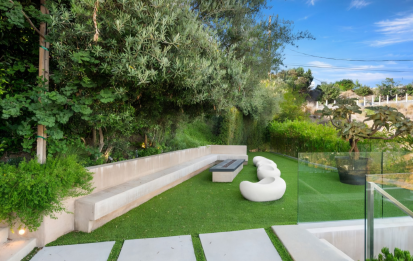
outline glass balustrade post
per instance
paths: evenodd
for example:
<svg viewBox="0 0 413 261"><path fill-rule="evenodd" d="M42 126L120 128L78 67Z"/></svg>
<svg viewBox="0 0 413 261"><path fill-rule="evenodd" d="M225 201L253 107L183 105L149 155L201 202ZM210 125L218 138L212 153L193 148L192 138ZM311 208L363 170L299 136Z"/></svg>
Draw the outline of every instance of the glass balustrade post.
<svg viewBox="0 0 413 261"><path fill-rule="evenodd" d="M366 182L367 204L367 217L366 236L367 246L366 253L366 257L373 261L374 255L374 187L371 182Z"/></svg>

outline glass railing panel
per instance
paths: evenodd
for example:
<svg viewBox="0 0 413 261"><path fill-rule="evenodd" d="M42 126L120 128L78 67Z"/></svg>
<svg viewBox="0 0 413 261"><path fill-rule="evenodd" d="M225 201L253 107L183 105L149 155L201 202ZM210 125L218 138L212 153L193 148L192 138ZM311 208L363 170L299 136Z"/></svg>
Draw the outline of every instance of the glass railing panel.
<svg viewBox="0 0 413 261"><path fill-rule="evenodd" d="M298 223L309 222L337 221L342 220L364 219L365 175L372 172L374 173L382 171L382 153L334 153L299 153L298 163Z"/></svg>
<svg viewBox="0 0 413 261"><path fill-rule="evenodd" d="M395 248L413 252L413 173L398 173L396 174L371 174L366 176L366 220L365 224L366 240L365 244L366 248L366 259L377 258L381 252L383 248L388 248L392 254ZM369 195L373 190L374 204L369 200ZM369 218L371 211L374 211L374 218ZM374 209L371 208L372 203L374 205Z"/></svg>

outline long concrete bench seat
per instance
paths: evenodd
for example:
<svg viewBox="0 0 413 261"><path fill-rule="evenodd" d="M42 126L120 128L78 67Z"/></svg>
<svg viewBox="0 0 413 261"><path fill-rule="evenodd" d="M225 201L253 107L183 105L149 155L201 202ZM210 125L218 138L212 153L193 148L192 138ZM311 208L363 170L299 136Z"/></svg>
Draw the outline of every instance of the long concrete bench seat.
<svg viewBox="0 0 413 261"><path fill-rule="evenodd" d="M168 189L188 179L219 162L228 159L244 159L246 165L249 157L245 154L209 154L156 172L136 178L118 185L104 189L90 195L80 198L75 201L75 229L84 232L90 232L106 223L114 218L123 214Z"/></svg>

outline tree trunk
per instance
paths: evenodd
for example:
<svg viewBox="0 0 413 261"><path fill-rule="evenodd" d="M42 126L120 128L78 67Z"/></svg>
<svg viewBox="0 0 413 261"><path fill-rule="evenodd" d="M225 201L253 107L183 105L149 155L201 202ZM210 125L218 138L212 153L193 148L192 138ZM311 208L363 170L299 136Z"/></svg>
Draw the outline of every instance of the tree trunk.
<svg viewBox="0 0 413 261"><path fill-rule="evenodd" d="M102 152L102 150L104 146L104 138L102 130L102 128L99 128L99 137L100 135L99 140L99 152Z"/></svg>
<svg viewBox="0 0 413 261"><path fill-rule="evenodd" d="M97 142L96 131L97 130L93 127L92 131L93 139L93 147L95 147Z"/></svg>
<svg viewBox="0 0 413 261"><path fill-rule="evenodd" d="M45 41L44 37L40 36L39 37L39 75L43 80L47 81L46 85L46 89L48 89L49 71L49 53L48 49L51 44ZM46 127L43 125L38 125L37 136L37 159L40 164L46 163ZM42 35L46 35L47 32L46 23L42 22L40 25L39 30ZM45 0L41 0L40 3L41 3L40 10L42 14L48 14L48 11L45 6Z"/></svg>
<svg viewBox="0 0 413 261"><path fill-rule="evenodd" d="M358 139L354 140L355 139L351 139L350 138L349 143L351 147L350 153L353 152L354 152L354 159L357 160L359 159L360 153L360 152L357 145L358 141Z"/></svg>
<svg viewBox="0 0 413 261"><path fill-rule="evenodd" d="M104 154L104 157L107 163L108 159L108 158L110 154L113 149L113 146L108 146L108 148L106 150Z"/></svg>
<svg viewBox="0 0 413 261"><path fill-rule="evenodd" d="M149 148L148 147L148 143L147 136L145 133L145 139L144 141L145 149Z"/></svg>

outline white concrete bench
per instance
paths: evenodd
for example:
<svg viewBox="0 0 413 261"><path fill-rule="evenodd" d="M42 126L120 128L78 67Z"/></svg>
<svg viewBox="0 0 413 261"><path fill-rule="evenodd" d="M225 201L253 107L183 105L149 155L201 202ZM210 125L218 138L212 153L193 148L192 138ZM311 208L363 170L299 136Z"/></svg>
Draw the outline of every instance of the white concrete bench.
<svg viewBox="0 0 413 261"><path fill-rule="evenodd" d="M168 189L188 179L219 162L228 159L244 159L246 165L248 161L248 157L246 154L246 146L241 146L245 148L245 154L209 154L151 173L130 180L101 190L87 196L80 198L75 201L75 229L84 232L90 232L111 220L123 214ZM139 159L144 161L144 158Z"/></svg>

